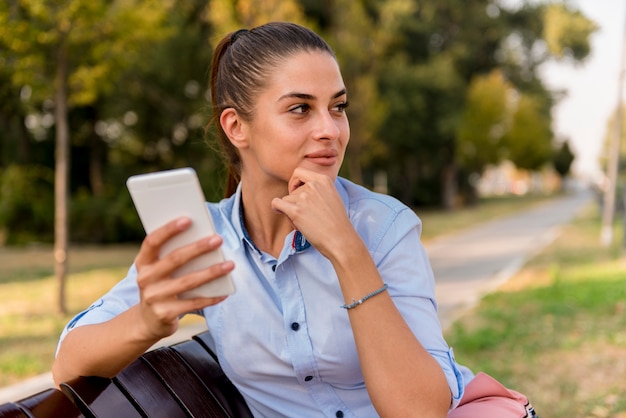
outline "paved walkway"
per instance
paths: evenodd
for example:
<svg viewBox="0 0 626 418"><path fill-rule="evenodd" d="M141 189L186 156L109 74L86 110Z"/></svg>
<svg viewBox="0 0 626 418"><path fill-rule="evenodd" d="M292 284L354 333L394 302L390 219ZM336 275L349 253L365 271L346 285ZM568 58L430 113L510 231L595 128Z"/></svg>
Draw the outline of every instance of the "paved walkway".
<svg viewBox="0 0 626 418"><path fill-rule="evenodd" d="M540 251L556 237L561 226L568 223L592 198L590 194L581 193L564 197L545 203L526 211L477 226L457 234L437 239L426 246L436 279L436 289L439 306L439 316L444 329L448 328L455 320L479 301L481 297L493 290L513 275L527 260ZM13 386L0 389L0 403L17 400L53 386L51 374L45 373ZM185 340L207 328L203 323L182 327L175 335L163 340L153 348Z"/></svg>
<svg viewBox="0 0 626 418"><path fill-rule="evenodd" d="M448 327L464 312L471 308L487 293L492 291L515 274L527 261L542 250L557 237L561 227L571 221L585 205L591 203L593 196L585 191L541 204L523 212L488 222L454 235L436 240L426 246L436 280L436 291L439 308L439 314L444 330Z"/></svg>

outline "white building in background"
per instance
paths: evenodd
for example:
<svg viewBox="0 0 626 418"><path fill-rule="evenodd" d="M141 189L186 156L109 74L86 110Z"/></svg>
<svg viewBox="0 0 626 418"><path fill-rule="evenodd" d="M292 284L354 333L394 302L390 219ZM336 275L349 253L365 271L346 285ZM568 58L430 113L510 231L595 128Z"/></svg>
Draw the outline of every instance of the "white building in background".
<svg viewBox="0 0 626 418"><path fill-rule="evenodd" d="M506 161L497 166L489 166L480 177L477 182L477 188L479 196L484 197L492 196L515 195L523 195L528 193L549 194L560 190L561 186L561 181L557 173L552 169L547 168L540 171L528 172L530 171L517 169L514 164L509 161Z"/></svg>

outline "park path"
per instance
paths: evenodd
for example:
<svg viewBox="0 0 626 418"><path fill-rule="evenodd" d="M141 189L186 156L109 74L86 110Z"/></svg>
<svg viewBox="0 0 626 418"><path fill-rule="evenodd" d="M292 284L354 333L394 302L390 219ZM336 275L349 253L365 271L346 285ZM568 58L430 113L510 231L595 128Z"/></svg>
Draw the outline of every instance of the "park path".
<svg viewBox="0 0 626 418"><path fill-rule="evenodd" d="M450 236L440 238L426 245L436 281L436 293L439 306L439 317L444 329L448 328L462 314L473 307L484 295L492 291L515 274L528 260L541 251L557 237L561 227L569 223L581 211L584 206L592 202L592 193L582 191L542 203L521 212L485 223Z"/></svg>
<svg viewBox="0 0 626 418"><path fill-rule="evenodd" d="M539 252L557 236L560 227L570 222L583 207L593 199L590 193L582 192L555 199L521 212L472 227L455 234L439 238L425 245L435 276L440 321L445 330L465 312L473 307L480 299L512 276L530 258ZM51 374L45 373L15 385L0 389L0 403L17 400L53 386ZM188 339L192 336L207 329L203 323L196 323L181 328L178 332L153 347L155 348Z"/></svg>

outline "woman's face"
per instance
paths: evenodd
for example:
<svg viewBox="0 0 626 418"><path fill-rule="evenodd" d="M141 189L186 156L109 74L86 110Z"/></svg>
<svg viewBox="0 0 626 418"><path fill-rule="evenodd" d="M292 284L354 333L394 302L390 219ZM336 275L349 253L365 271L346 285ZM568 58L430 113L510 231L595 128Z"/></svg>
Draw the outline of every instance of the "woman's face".
<svg viewBox="0 0 626 418"><path fill-rule="evenodd" d="M334 179L338 173L343 160L350 133L348 120L345 111L347 103L346 89L336 60L330 54L315 51L298 53L285 59L272 72L267 88L258 95L254 108L254 115L246 130L246 146L240 149L243 165L242 178L251 178L272 185L276 183L286 184L297 167L301 167L327 175Z"/></svg>

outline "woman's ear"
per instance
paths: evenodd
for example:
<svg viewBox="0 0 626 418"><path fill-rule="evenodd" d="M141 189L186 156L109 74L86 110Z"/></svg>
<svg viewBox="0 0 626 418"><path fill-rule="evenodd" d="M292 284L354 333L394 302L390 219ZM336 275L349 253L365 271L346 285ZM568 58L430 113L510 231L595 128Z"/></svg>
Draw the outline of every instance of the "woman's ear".
<svg viewBox="0 0 626 418"><path fill-rule="evenodd" d="M230 141L236 148L241 149L248 147L247 134L247 124L238 114L234 108L227 108L221 113L219 121L223 130Z"/></svg>

